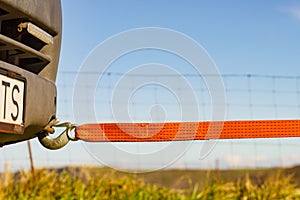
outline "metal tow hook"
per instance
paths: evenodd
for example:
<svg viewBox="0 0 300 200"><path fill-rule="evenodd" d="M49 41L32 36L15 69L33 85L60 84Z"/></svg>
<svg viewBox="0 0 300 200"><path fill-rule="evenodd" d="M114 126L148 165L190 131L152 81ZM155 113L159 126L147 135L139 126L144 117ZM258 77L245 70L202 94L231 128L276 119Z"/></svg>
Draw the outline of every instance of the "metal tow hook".
<svg viewBox="0 0 300 200"><path fill-rule="evenodd" d="M70 140L73 141L79 140L70 134L72 130L76 127L74 124L67 122L58 124L59 120L58 119L54 119L46 126L42 132L38 134L38 138L41 144L46 148L52 150L56 150L64 147ZM65 127L65 129L58 137L54 138L50 137L48 133L53 134L55 131L53 127Z"/></svg>

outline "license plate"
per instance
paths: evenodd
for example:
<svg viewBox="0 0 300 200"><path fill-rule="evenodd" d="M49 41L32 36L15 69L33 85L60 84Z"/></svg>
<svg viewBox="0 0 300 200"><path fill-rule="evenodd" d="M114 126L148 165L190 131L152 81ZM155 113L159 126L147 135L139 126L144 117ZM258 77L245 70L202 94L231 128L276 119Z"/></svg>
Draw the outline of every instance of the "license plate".
<svg viewBox="0 0 300 200"><path fill-rule="evenodd" d="M0 132L15 133L19 133L19 134L23 132L23 128L24 122L24 110L25 88L25 79L19 76L15 75L9 75L9 73L1 70L0 73Z"/></svg>

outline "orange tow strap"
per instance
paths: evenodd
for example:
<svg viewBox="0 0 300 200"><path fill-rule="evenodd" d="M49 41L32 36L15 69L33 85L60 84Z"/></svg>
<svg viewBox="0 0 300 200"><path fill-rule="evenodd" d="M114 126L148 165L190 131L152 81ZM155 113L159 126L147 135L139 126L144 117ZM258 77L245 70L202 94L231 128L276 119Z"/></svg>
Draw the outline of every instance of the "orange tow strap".
<svg viewBox="0 0 300 200"><path fill-rule="evenodd" d="M262 138L300 137L300 120L249 120L247 121L235 121L213 122L178 122L156 123L110 123L88 124L77 126L75 130L75 137L82 140L90 142L155 142L174 141L195 140L218 139Z"/></svg>

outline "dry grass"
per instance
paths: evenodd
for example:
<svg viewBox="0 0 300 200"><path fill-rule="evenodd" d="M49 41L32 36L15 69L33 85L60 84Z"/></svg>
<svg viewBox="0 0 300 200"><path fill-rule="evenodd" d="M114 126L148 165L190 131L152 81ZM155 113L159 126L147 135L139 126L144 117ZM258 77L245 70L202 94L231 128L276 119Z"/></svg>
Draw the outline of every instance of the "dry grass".
<svg viewBox="0 0 300 200"><path fill-rule="evenodd" d="M243 178L233 181L225 181L221 179L209 177L205 181L201 180L195 183L184 178L176 180L183 180L189 186L184 189L174 189L165 187L152 183L147 183L139 176L119 173L112 170L87 168L66 168L64 169L55 169L49 170L45 169L37 170L34 175L27 171L23 171L16 173L12 173L6 172L1 175L0 190L0 199L95 199L246 199L256 199L260 200L269 199L300 199L300 189L292 181L292 176L287 176L280 170L275 173L271 174L259 183L254 182L246 173Z"/></svg>

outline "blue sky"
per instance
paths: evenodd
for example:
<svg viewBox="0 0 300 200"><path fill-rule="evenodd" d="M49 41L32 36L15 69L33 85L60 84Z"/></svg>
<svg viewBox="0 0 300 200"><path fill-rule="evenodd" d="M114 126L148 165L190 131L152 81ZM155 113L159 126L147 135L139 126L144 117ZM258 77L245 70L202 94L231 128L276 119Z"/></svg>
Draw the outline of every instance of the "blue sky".
<svg viewBox="0 0 300 200"><path fill-rule="evenodd" d="M168 1L95 1L69 1L65 0L62 4L63 8L63 38L60 71L78 71L80 66L95 47L108 38L121 32L136 28L149 27L158 27L172 29L187 35L203 46L216 64L221 74L247 74L300 76L300 1L294 1ZM212 166L215 160L221 158L221 167L255 166L259 163L263 166L281 165L283 159L286 165L295 163L299 149L294 146L298 139L286 140L264 140L226 141L219 144L203 166ZM300 117L299 113L295 108L297 103L295 92L288 95L278 95L266 94L260 91L252 93L250 98L248 93L239 94L227 93L232 103L227 115L228 119L293 118ZM263 83L259 78L252 80L252 87L258 90L268 88L270 92L274 85L280 89L294 88L296 84L289 80L282 82L275 83L270 80L263 79ZM198 145L193 145L190 151L175 166L188 165L198 159L199 149ZM157 53L149 54L139 61L147 63L152 61L159 62L159 58L163 62L171 58L164 54L158 55ZM233 79L224 80L226 85L232 89L239 86L245 90L248 83L244 80L237 80ZM106 109L108 104L101 104L104 106L97 112L101 113L99 118L109 122L110 116L101 115ZM133 57L130 55L122 61L124 65L136 64ZM137 144L126 149L145 149L153 147L145 145L141 146ZM252 112L247 105L254 103L261 104L266 106L255 108ZM62 105L61 113L75 111L70 108L67 112L66 106ZM293 106L274 106L274 101ZM136 59L143 58L142 54L136 53ZM245 104L247 107L238 107L239 104ZM119 70L123 72L121 61ZM141 113L140 119L146 117ZM203 104L204 108L210 104ZM132 113L139 113L133 109ZM173 63L175 68L180 67ZM174 58L174 62L180 62ZM158 164L153 161L152 165ZM246 143L250 144L247 148Z"/></svg>
<svg viewBox="0 0 300 200"><path fill-rule="evenodd" d="M299 74L300 61L299 57L300 47L300 1L294 1L181 1L98 1L94 0L88 2L78 1L63 1L63 43L60 70L76 70L87 56L89 52L101 42L113 35L129 29L144 27L160 27L173 29L191 37L203 46L208 52L217 65L222 74L230 73L278 74L292 75Z"/></svg>

